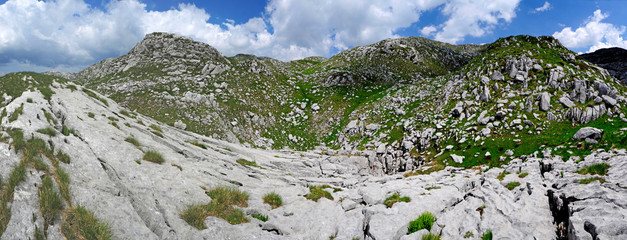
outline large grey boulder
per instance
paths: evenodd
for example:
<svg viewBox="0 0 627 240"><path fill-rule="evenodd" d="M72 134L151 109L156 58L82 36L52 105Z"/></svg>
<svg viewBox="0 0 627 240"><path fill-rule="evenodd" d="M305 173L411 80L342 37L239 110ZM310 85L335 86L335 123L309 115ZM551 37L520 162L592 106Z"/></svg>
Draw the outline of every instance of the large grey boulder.
<svg viewBox="0 0 627 240"><path fill-rule="evenodd" d="M573 135L572 139L574 140L593 139L598 140L602 137L604 130L592 127L584 127L580 129Z"/></svg>
<svg viewBox="0 0 627 240"><path fill-rule="evenodd" d="M549 110L551 106L550 101L550 95L548 92L544 92L540 94L539 99L539 109L542 111L547 111Z"/></svg>

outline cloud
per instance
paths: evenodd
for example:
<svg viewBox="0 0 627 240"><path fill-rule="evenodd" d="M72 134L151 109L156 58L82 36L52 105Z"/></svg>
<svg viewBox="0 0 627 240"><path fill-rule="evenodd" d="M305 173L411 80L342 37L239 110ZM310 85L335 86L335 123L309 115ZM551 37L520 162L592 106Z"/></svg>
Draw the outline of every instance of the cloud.
<svg viewBox="0 0 627 240"><path fill-rule="evenodd" d="M181 4L166 11L148 11L146 5L138 0L110 1L102 8L96 8L80 0L39 1L35 0L9 0L0 5L0 72L29 69L71 69L77 71L104 58L121 56L127 52L148 33L157 31L179 33L210 44L227 56L244 53L273 57L282 60L290 60L311 56L330 56L338 51L359 45L366 45L388 38L400 37L397 32L406 29L419 21L422 13L426 11L440 11L449 19L439 25L429 25L415 32L427 36L433 36L438 40L454 43L460 42L467 36L478 37L490 32L494 27L515 17L515 12L520 0L408 0L404 1L374 0L315 1L301 0L269 0L262 17L253 17L241 24L227 18L220 24L209 23L210 14L193 4Z"/></svg>
<svg viewBox="0 0 627 240"><path fill-rule="evenodd" d="M557 38L563 45L569 48L588 48L589 52L595 51L602 48L617 47L627 48L627 40L623 39L622 34L626 31L626 26L616 26L610 23L601 22L609 16L598 9L585 21L583 26L579 27L573 31L571 27L564 27L561 31L553 33L553 37Z"/></svg>
<svg viewBox="0 0 627 240"><path fill-rule="evenodd" d="M550 3L548 1L544 1L546 2L540 7L534 9L536 10L532 11L536 13L538 12L542 12L550 10L552 8Z"/></svg>
<svg viewBox="0 0 627 240"><path fill-rule="evenodd" d="M463 40L467 36L479 37L488 33L503 20L504 22L509 23L516 15L516 8L521 0L452 0L444 6L442 13L450 18L443 24L442 30L435 35L436 40L452 43L457 43Z"/></svg>
<svg viewBox="0 0 627 240"><path fill-rule="evenodd" d="M420 31L423 36L431 36L435 31L436 33L437 29L435 26L431 25L423 27Z"/></svg>

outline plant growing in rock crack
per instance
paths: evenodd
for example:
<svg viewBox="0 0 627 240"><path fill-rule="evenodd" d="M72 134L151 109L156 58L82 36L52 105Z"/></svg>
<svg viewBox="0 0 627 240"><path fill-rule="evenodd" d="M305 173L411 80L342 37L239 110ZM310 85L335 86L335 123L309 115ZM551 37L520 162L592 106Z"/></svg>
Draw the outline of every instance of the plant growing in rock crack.
<svg viewBox="0 0 627 240"><path fill-rule="evenodd" d="M111 239L110 227L106 224L102 223L87 209L81 206L72 209L67 213L65 218L61 225L61 231L66 239L83 239L106 240Z"/></svg>
<svg viewBox="0 0 627 240"><path fill-rule="evenodd" d="M487 230L482 236L481 239L484 240L492 240L493 236L493 234L491 230Z"/></svg>
<svg viewBox="0 0 627 240"><path fill-rule="evenodd" d="M244 223L249 221L241 210L235 208L232 206L247 207L249 195L247 193L228 187L217 187L207 192L207 195L212 198L211 202L207 204L197 204L189 206L188 208L181 213L181 218L194 227L198 229L204 229L208 228L204 224L204 220L209 216L214 216L225 220L231 224L237 224Z"/></svg>
<svg viewBox="0 0 627 240"><path fill-rule="evenodd" d="M42 185L39 189L39 208L45 223L44 227L46 227L52 224L58 216L59 212L63 209L63 203L61 198L58 193L54 191L54 187L52 178L50 176L46 175L42 181Z"/></svg>
<svg viewBox="0 0 627 240"><path fill-rule="evenodd" d="M257 167L257 168L266 169L258 165L255 161L251 161L244 159L240 159L236 160L236 162L241 165L246 166Z"/></svg>
<svg viewBox="0 0 627 240"><path fill-rule="evenodd" d="M502 171L497 177L498 180L502 181L506 175L510 174L510 172L504 171Z"/></svg>
<svg viewBox="0 0 627 240"><path fill-rule="evenodd" d="M266 222L268 220L268 216L266 215L261 214L257 213L252 214L252 217L264 222Z"/></svg>
<svg viewBox="0 0 627 240"><path fill-rule="evenodd" d="M387 208L391 208L395 203L400 202L410 202L411 200L409 197L405 196L401 197L399 193L395 193L389 197L385 199L384 204Z"/></svg>
<svg viewBox="0 0 627 240"><path fill-rule="evenodd" d="M577 183L583 184L587 184L591 183L595 181L599 181L599 183L605 183L605 179L601 177L592 177L588 178L579 180L579 182Z"/></svg>
<svg viewBox="0 0 627 240"><path fill-rule="evenodd" d="M263 196L263 199L264 203L268 204L274 209L279 207L283 205L281 196L274 192L272 192Z"/></svg>
<svg viewBox="0 0 627 240"><path fill-rule="evenodd" d="M142 145L139 142L139 141L132 137L127 137L125 140L125 141L130 143L134 145L135 147L139 147Z"/></svg>
<svg viewBox="0 0 627 240"><path fill-rule="evenodd" d="M328 192L323 189L327 188L331 188L328 186L322 185L324 186L311 186L309 187L310 193L305 195L304 197L310 200L312 200L316 202L321 198L323 197L328 199L330 200L334 200L333 196Z"/></svg>
<svg viewBox="0 0 627 240"><path fill-rule="evenodd" d="M161 154L155 151L151 150L150 150L146 152L145 153L142 159L147 161L159 164L163 163L165 161L161 155Z"/></svg>
<svg viewBox="0 0 627 240"><path fill-rule="evenodd" d="M38 129L37 132L48 135L52 137L56 136L56 130L51 127L45 127L47 128Z"/></svg>
<svg viewBox="0 0 627 240"><path fill-rule="evenodd" d="M408 233L406 234L410 234L418 231L422 229L427 229L425 230L430 231L432 226L435 221L435 218L430 212L426 211L421 214L418 218L410 222L408 229Z"/></svg>
<svg viewBox="0 0 627 240"><path fill-rule="evenodd" d="M506 186L506 187L508 190L512 190L521 185L520 184L519 182L509 182Z"/></svg>
<svg viewBox="0 0 627 240"><path fill-rule="evenodd" d="M440 236L437 235L432 233L428 233L424 235L423 235L421 239L422 240L439 240L441 239Z"/></svg>
<svg viewBox="0 0 627 240"><path fill-rule="evenodd" d="M598 163L600 164L595 164L583 167L583 168L577 171L577 173L581 174L600 175L607 175L607 172L610 167L611 167L609 164L605 163Z"/></svg>

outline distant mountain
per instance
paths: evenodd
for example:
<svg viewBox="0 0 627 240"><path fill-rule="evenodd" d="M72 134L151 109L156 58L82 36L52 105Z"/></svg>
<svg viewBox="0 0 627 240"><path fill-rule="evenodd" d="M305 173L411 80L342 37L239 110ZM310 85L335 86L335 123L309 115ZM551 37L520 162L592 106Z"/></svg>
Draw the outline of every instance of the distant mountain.
<svg viewBox="0 0 627 240"><path fill-rule="evenodd" d="M627 84L627 50L616 47L610 48L600 49L594 52L580 55L583 58L608 70L611 75L620 80L625 84Z"/></svg>

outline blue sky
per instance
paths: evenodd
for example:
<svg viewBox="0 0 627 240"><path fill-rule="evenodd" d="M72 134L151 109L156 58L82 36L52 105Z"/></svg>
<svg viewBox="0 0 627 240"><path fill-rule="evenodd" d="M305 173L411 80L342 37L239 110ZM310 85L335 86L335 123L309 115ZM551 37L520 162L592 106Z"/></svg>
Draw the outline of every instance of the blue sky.
<svg viewBox="0 0 627 240"><path fill-rule="evenodd" d="M227 1L131 0L64 0L48 1L26 0L0 1L0 75L17 71L78 71L105 58L122 56L148 33L158 31L178 33L212 45L228 57L243 52L287 61L312 56L329 57L351 47L370 44L388 38L419 36L455 44L472 43L477 44L490 43L501 37L523 34L536 36L549 35L556 37L567 47L576 52L587 52L602 48L616 46L627 48L627 42L624 38L627 24L627 3L621 0L571 0L567 1L547 0L306 0L235 0Z"/></svg>

